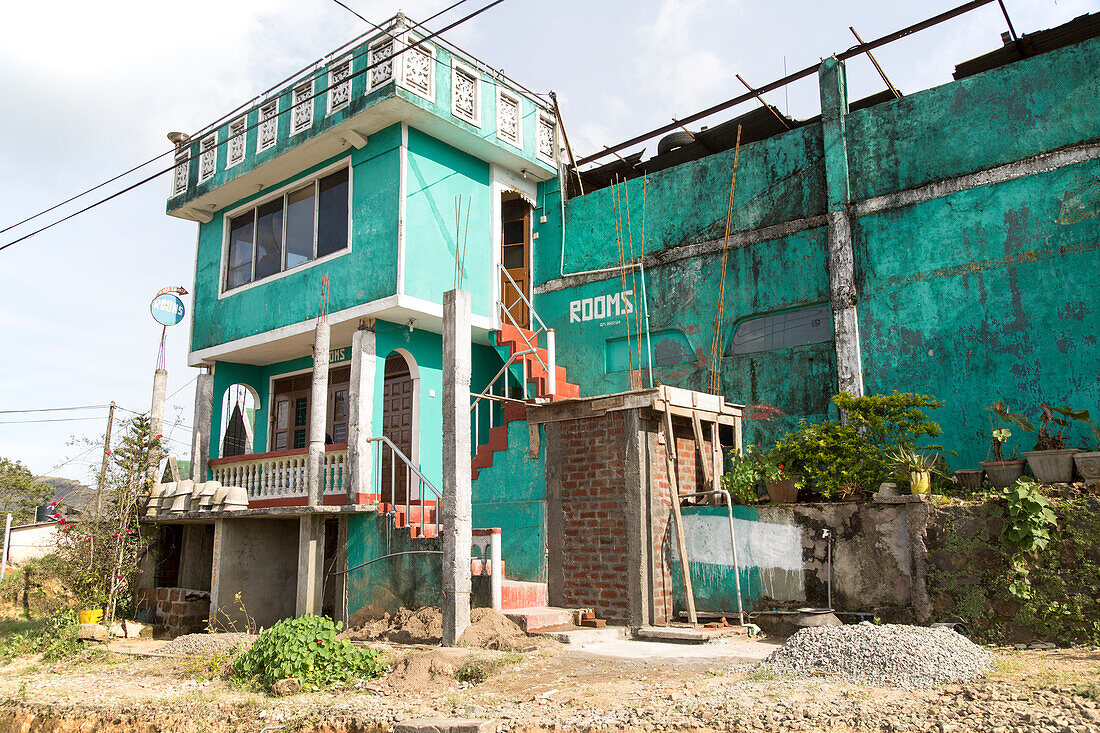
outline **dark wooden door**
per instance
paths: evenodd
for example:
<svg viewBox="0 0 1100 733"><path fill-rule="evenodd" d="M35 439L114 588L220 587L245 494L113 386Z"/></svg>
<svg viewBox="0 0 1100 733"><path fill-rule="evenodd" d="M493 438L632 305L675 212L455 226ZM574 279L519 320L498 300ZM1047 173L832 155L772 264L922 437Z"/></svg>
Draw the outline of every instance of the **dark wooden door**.
<svg viewBox="0 0 1100 733"><path fill-rule="evenodd" d="M402 355L395 353L386 358L384 383L382 433L411 460L413 456L413 382L408 364ZM386 446L382 452L381 466L382 492L383 501L390 501L391 495L393 503L405 502L408 486L405 464L399 459L395 460L391 450Z"/></svg>
<svg viewBox="0 0 1100 733"><path fill-rule="evenodd" d="M526 328L530 327L530 316L524 298L530 299L529 254L530 206L524 201L518 198L502 202L502 225L501 260L508 276L501 274L501 290L503 307L511 315L512 321L502 313L502 321Z"/></svg>

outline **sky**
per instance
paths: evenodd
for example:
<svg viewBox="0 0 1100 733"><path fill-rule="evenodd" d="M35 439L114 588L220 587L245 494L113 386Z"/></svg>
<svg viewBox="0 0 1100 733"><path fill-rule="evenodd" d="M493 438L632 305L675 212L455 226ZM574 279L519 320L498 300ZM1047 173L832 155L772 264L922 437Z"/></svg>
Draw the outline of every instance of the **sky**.
<svg viewBox="0 0 1100 733"><path fill-rule="evenodd" d="M369 28L332 0L194 0L185 4L124 0L19 4L7 8L0 32L0 230L170 149L165 135L172 130L194 132ZM446 39L537 92L557 91L572 148L580 157L742 93L736 74L758 87L855 45L849 24L867 41L961 4L961 0L927 0L915 3L809 0L764 3L747 0L507 1L444 35ZM148 411L161 330L150 315L149 302L160 288L176 284L192 290L197 224L164 215L170 177L166 175L0 252L0 456L20 460L36 473L90 481L101 455L86 442L103 438L107 409L27 413L11 411L116 403L126 411ZM1000 46L1005 23L995 3L875 51L895 87L911 93L948 82L955 64ZM188 459L196 371L186 364L189 331L186 321L167 333L168 403L165 434L175 455ZM1100 9L1100 0L1004 0L1018 34L1039 30ZM376 24L400 10L420 21L450 4L450 0L344 0ZM0 246L169 165L168 158L27 224L0 233ZM769 102L797 118L818 114L816 78L811 77L767 96ZM871 64L862 58L847 63L851 100L884 88ZM471 0L426 26L433 30L487 3ZM746 104L702 124L714 124L749 110Z"/></svg>

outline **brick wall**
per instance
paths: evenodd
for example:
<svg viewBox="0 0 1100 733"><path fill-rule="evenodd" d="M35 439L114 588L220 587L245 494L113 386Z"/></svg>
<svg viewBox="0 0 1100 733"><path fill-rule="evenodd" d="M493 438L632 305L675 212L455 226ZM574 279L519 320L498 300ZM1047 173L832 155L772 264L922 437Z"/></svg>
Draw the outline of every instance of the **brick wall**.
<svg viewBox="0 0 1100 733"><path fill-rule="evenodd" d="M173 636L204 631L207 626L210 610L210 597L208 592L189 589L160 587L137 589L137 610L152 609L156 615L156 624L164 626L167 632Z"/></svg>
<svg viewBox="0 0 1100 733"><path fill-rule="evenodd" d="M564 599L567 607L590 607L602 618L615 622L626 622L628 581L626 564L625 501L623 475L625 442L622 413L609 413L595 417L565 421L560 424L561 458L561 492L564 543L563 571Z"/></svg>

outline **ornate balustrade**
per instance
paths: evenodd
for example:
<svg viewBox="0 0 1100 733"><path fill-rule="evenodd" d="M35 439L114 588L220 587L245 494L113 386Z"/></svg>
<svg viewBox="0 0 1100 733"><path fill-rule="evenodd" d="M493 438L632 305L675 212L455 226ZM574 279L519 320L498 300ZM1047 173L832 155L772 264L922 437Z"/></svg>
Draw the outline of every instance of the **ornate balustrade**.
<svg viewBox="0 0 1100 733"><path fill-rule="evenodd" d="M294 449L214 459L209 461L213 479L226 486L238 486L247 489L249 501L265 502L276 500L296 499L307 495L308 449ZM322 467L322 494L342 494L344 490L344 481L347 471L347 443L327 445Z"/></svg>

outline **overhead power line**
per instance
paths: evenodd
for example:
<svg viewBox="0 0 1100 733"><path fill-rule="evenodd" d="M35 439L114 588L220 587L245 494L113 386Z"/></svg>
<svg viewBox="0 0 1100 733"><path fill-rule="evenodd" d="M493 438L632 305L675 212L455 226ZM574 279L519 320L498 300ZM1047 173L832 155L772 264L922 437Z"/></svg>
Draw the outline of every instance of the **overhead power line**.
<svg viewBox="0 0 1100 733"><path fill-rule="evenodd" d="M0 421L0 424L23 424L42 423L59 422L78 421L99 420L103 418L99 416L95 416L93 417L57 418L39 419L8 421Z"/></svg>
<svg viewBox="0 0 1100 733"><path fill-rule="evenodd" d="M43 412L64 411L73 411L91 409L106 409L108 405L104 404L100 405L74 406L66 407L41 408L14 410L0 410L0 414L13 414Z"/></svg>
<svg viewBox="0 0 1100 733"><path fill-rule="evenodd" d="M174 153L177 149L169 149L133 167L126 171L23 219L0 230L0 234L6 232L87 195L142 168L151 164L162 158ZM0 247L0 251L12 245L31 237L84 212L138 187L174 169L179 162L190 162L191 156L189 155L179 160L170 168L158 172L120 191L74 213ZM194 137L209 129L217 127L240 114L241 110L249 106L251 100L200 129L200 133L190 136ZM296 78L311 67L307 66L273 85L253 99L262 99L275 90ZM411 25L412 29L422 28L424 24L468 1L469 0L458 0L425 20ZM424 41L454 27L457 23L429 36L412 46L400 50L392 56L370 65L363 71L367 71L391 58L399 56L405 51L417 46ZM338 51L361 40L370 32L360 35L341 46ZM317 96L327 92L333 84L303 101L311 101ZM491 5L462 19L458 23L464 22L492 6ZM357 13L355 14L376 29L385 31L381 27L367 20ZM317 71L310 81L315 82L327 72ZM353 56L352 61L370 52L369 49ZM259 122L241 133L247 132L259 126ZM280 116L294 107L292 107L276 114ZM227 140L218 144L214 149L228 142ZM363 72L358 72L347 78L351 78Z"/></svg>

